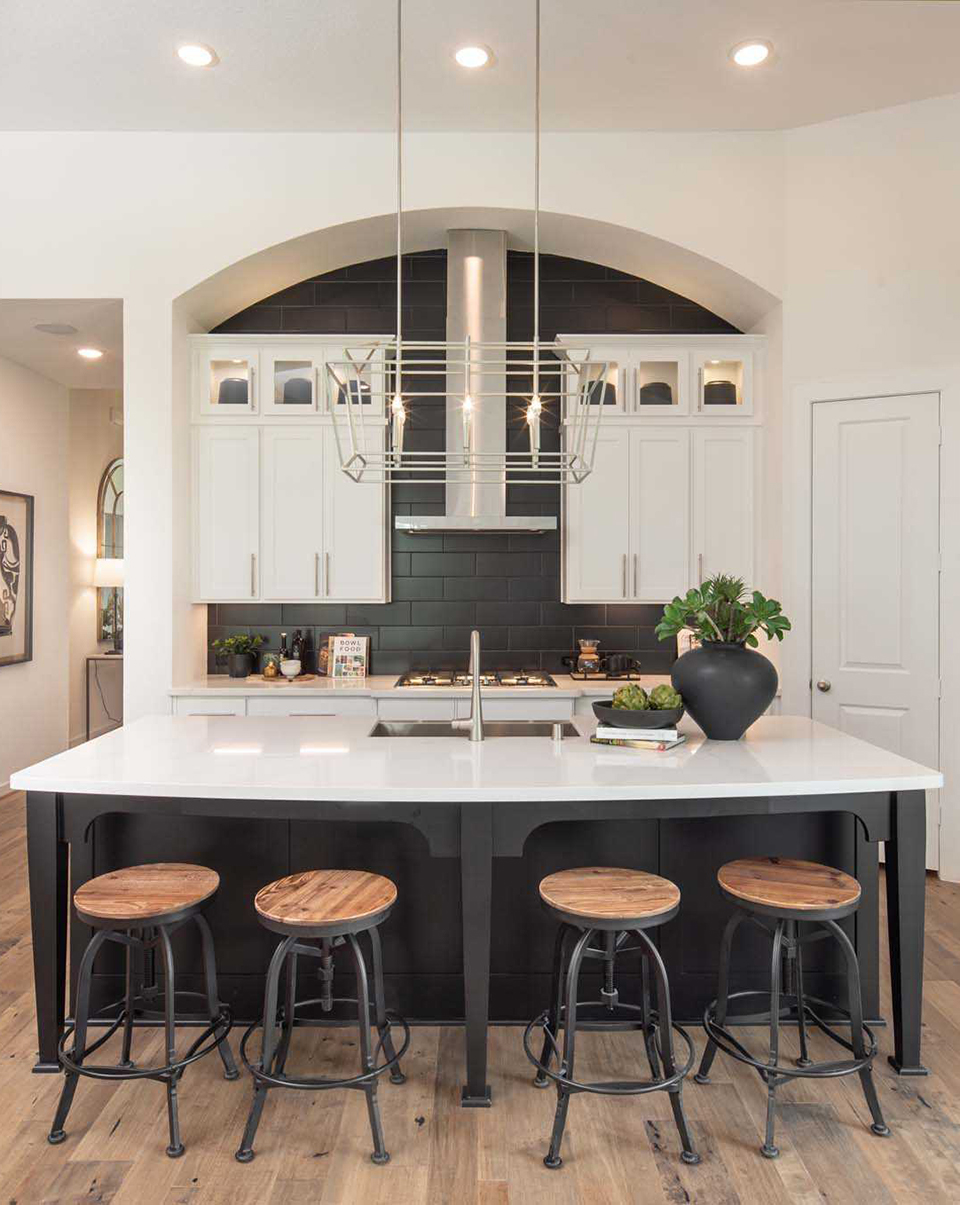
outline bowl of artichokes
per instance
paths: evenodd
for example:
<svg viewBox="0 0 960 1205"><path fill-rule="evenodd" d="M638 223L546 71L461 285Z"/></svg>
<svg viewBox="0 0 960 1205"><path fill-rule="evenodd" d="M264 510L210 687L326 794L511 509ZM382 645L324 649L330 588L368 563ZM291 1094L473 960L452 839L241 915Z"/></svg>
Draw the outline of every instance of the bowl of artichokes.
<svg viewBox="0 0 960 1205"><path fill-rule="evenodd" d="M610 700L595 701L592 706L599 723L626 728L658 728L675 726L684 714L683 698L670 684L663 683L648 691L634 681L619 688Z"/></svg>

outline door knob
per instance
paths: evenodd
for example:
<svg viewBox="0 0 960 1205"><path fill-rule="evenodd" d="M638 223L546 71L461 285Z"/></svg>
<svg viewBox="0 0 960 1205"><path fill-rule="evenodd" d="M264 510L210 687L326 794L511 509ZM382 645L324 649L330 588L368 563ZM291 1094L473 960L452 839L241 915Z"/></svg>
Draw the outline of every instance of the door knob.
<svg viewBox="0 0 960 1205"><path fill-rule="evenodd" d="M830 691L832 685L830 681L822 679L817 681L816 685L818 690L825 693Z"/></svg>

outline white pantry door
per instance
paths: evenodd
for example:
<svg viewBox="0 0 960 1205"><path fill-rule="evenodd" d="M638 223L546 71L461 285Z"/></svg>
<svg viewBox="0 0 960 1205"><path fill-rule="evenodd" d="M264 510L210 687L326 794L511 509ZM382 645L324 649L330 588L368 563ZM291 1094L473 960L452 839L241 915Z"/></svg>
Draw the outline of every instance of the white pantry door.
<svg viewBox="0 0 960 1205"><path fill-rule="evenodd" d="M928 766L939 767L939 394L919 394L815 403L813 407L812 718ZM938 868L939 792L927 791L927 867Z"/></svg>

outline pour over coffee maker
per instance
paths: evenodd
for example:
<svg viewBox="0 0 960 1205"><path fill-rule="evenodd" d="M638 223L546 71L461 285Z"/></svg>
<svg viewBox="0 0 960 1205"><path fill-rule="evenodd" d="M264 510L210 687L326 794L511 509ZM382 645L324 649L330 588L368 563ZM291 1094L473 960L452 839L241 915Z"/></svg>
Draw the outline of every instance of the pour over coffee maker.
<svg viewBox="0 0 960 1205"><path fill-rule="evenodd" d="M599 650L599 639L579 639L578 643L580 652L577 657L576 668L577 672L585 674L599 673L601 669L601 660Z"/></svg>

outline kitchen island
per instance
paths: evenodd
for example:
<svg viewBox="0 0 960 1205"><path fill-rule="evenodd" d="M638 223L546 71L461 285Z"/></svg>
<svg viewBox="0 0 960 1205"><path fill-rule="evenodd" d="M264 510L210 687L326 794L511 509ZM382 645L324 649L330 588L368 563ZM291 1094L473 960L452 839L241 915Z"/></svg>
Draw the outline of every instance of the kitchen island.
<svg viewBox="0 0 960 1205"><path fill-rule="evenodd" d="M69 912L70 889L116 865L162 860L200 861L219 871L224 886L209 915L218 942L223 992L239 1018L255 1015L271 938L255 922L251 898L256 887L291 870L345 864L392 874L401 899L384 932L390 1000L414 1018L466 1021L465 1104L487 1105L486 1046L488 1019L523 1020L535 1013L549 985L550 934L535 900L539 875L577 864L623 865L660 872L679 884L683 898L680 916L662 931L661 948L673 981L678 1015L693 1019L713 992L724 908L715 883L716 868L730 858L762 853L813 858L855 874L863 888L862 904L849 929L859 952L867 1016L878 1015L878 841L886 844L895 1066L903 1074L923 1074L920 1053L924 888L925 790L942 786L941 774L802 717L764 717L738 743L707 742L687 720L688 743L664 754L594 746L587 740L595 722L576 717L577 737L560 741L535 737L487 739L373 737L370 717L147 717L14 775L11 786L27 792L28 845L40 1071L55 1071L66 1006L66 952L80 950L88 934ZM839 1001L840 977L826 961L810 970L811 991ZM746 962L737 973L745 986L763 983L770 957L745 943Z"/></svg>

